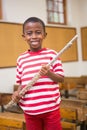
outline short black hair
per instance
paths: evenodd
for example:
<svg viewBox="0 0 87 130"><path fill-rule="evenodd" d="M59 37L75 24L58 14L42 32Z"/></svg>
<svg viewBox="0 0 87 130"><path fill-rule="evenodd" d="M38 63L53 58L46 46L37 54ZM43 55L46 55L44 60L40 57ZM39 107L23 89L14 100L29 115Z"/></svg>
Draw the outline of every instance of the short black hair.
<svg viewBox="0 0 87 130"><path fill-rule="evenodd" d="M23 32L24 34L24 29L25 25L29 22L35 22L33 23L37 22L41 23L43 27L44 33L45 31L45 23L40 19L36 17L31 17L27 19L23 24Z"/></svg>

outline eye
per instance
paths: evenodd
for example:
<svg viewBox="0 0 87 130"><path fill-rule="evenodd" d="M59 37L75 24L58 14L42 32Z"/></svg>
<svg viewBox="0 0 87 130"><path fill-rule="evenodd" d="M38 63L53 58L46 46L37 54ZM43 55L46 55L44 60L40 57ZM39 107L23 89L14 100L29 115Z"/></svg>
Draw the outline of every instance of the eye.
<svg viewBox="0 0 87 130"><path fill-rule="evenodd" d="M31 36L32 34L32 32L30 31L28 32L26 32L25 35Z"/></svg>
<svg viewBox="0 0 87 130"><path fill-rule="evenodd" d="M38 35L43 33L40 31L36 31L36 35L37 33Z"/></svg>

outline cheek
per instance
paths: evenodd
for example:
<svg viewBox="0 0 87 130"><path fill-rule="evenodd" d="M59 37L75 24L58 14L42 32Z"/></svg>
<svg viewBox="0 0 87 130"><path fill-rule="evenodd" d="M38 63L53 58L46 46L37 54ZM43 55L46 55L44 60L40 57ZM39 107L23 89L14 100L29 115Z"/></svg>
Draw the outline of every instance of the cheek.
<svg viewBox="0 0 87 130"><path fill-rule="evenodd" d="M42 35L39 37L41 40L45 39L45 37L46 36Z"/></svg>
<svg viewBox="0 0 87 130"><path fill-rule="evenodd" d="M30 40L30 38L31 37L27 36L23 39L26 41Z"/></svg>

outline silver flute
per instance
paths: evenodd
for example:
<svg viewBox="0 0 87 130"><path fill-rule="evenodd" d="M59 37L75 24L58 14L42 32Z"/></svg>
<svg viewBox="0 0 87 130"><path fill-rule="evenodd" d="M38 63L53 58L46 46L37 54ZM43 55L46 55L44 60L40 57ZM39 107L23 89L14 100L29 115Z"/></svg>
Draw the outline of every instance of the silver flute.
<svg viewBox="0 0 87 130"><path fill-rule="evenodd" d="M73 42L78 38L78 35L75 35L65 46L62 50L60 50L57 54L47 65L47 66L51 66L58 58L62 53L70 47L71 47ZM21 90L19 94L20 96L25 94L27 91L28 90L33 86L40 77L39 71L26 86ZM4 106L4 109L6 109L10 107L15 104L15 103L12 99L9 103Z"/></svg>

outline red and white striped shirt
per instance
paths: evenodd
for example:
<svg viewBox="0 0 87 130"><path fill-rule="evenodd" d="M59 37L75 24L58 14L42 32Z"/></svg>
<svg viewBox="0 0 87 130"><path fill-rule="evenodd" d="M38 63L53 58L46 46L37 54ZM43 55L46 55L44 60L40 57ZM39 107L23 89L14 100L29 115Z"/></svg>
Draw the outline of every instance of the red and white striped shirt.
<svg viewBox="0 0 87 130"><path fill-rule="evenodd" d="M24 97L22 97L19 103L19 104L24 111L25 112L28 114L34 115L44 113L58 109L60 104L61 99L60 98L59 86L58 83L54 82L53 80L46 76L41 76L38 81L26 92ZM39 71L42 65L43 64L47 64L55 57L57 53L53 50L44 48L37 52L33 52L27 51L20 55L17 60L17 69L16 82L19 86L20 84L22 88L26 86ZM58 58L53 64L50 68L51 70L52 71L59 75L64 76L64 72L62 66L61 60Z"/></svg>

